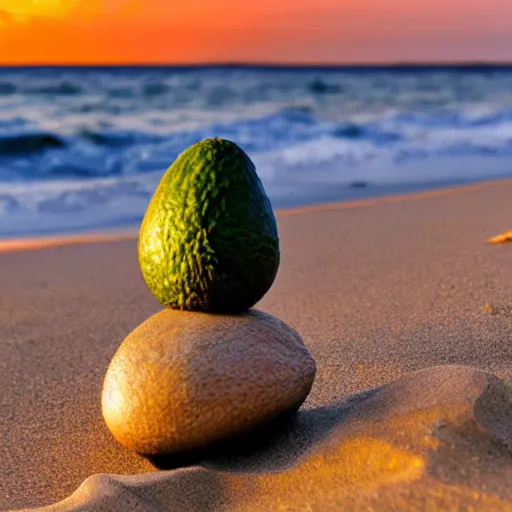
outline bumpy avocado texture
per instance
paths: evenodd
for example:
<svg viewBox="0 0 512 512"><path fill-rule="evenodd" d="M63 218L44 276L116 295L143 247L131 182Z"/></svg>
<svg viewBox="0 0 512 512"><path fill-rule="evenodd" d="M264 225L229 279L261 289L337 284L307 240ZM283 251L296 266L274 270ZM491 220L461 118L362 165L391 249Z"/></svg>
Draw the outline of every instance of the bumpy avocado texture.
<svg viewBox="0 0 512 512"><path fill-rule="evenodd" d="M215 313L233 313L245 311L259 301L272 285L278 269L280 256L277 226L270 202L256 173L254 165L245 152L233 142L217 138L203 140L183 152L165 173L149 205L141 226L138 248L139 261L144 279L150 290L160 303L174 309Z"/></svg>

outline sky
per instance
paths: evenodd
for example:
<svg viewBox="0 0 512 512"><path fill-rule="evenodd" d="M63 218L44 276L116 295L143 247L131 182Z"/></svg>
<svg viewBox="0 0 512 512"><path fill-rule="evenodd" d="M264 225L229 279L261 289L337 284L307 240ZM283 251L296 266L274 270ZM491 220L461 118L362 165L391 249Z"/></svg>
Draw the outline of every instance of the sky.
<svg viewBox="0 0 512 512"><path fill-rule="evenodd" d="M310 64L478 61L512 61L512 0L132 0L0 0L0 64L143 64L168 63L173 64L225 62Z"/></svg>

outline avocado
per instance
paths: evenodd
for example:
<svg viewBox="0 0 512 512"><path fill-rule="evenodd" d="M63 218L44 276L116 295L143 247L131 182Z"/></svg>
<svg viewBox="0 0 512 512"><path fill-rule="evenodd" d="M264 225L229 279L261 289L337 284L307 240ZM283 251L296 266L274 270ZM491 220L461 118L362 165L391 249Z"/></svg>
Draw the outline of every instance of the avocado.
<svg viewBox="0 0 512 512"><path fill-rule="evenodd" d="M141 225L138 246L139 263L147 286L160 303L173 309L214 313L236 313L246 311L262 298L274 281L280 261L279 242L276 223L270 202L256 173L254 165L246 153L233 142L217 138L209 138L192 145L182 153L164 174L151 200Z"/></svg>

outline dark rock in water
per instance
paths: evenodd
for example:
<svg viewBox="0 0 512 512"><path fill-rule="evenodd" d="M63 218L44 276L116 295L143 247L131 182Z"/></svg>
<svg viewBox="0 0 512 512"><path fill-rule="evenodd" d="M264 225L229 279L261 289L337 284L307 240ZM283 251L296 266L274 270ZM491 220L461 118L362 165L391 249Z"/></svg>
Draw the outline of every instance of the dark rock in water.
<svg viewBox="0 0 512 512"><path fill-rule="evenodd" d="M369 183L364 181L355 181L350 183L350 187L353 188L365 188L369 186Z"/></svg>
<svg viewBox="0 0 512 512"><path fill-rule="evenodd" d="M341 87L334 85L330 85L319 79L315 79L308 84L308 88L311 92L319 94L333 94L341 92Z"/></svg>
<svg viewBox="0 0 512 512"><path fill-rule="evenodd" d="M333 133L334 136L342 138L351 139L357 139L362 137L364 133L364 128L358 125L354 124L350 124L338 127Z"/></svg>
<svg viewBox="0 0 512 512"><path fill-rule="evenodd" d="M65 142L60 138L52 134L40 133L33 134L27 134L11 136L8 136L0 138L0 157L18 156L43 152L45 150L65 147Z"/></svg>

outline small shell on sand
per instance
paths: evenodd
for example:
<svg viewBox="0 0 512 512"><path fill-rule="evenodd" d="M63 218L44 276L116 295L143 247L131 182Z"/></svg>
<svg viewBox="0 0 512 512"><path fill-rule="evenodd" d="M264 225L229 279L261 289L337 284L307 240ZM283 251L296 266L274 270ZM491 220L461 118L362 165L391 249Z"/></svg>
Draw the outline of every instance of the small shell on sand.
<svg viewBox="0 0 512 512"><path fill-rule="evenodd" d="M510 230L502 234L492 237L487 240L488 243L499 243L512 242L512 230Z"/></svg>
<svg viewBox="0 0 512 512"><path fill-rule="evenodd" d="M254 310L241 315L214 315L165 309L144 322L125 339L112 359L105 377L102 396L103 416L111 432L120 443L144 455L164 455L199 449L254 429L299 408L309 393L315 376L315 363L297 332L280 320L268 314Z"/></svg>
<svg viewBox="0 0 512 512"><path fill-rule="evenodd" d="M229 457L227 463L209 461L207 469L198 467L132 476L96 475L90 478L67 500L38 512L88 512L107 510L111 512L177 510L181 512L218 511L232 512L283 511L361 511L397 512L433 510L474 510L480 512L512 512L512 387L491 374L474 368L462 366L440 366L416 372L378 388L361 393L335 406L300 412L294 424L252 457L237 462Z"/></svg>

